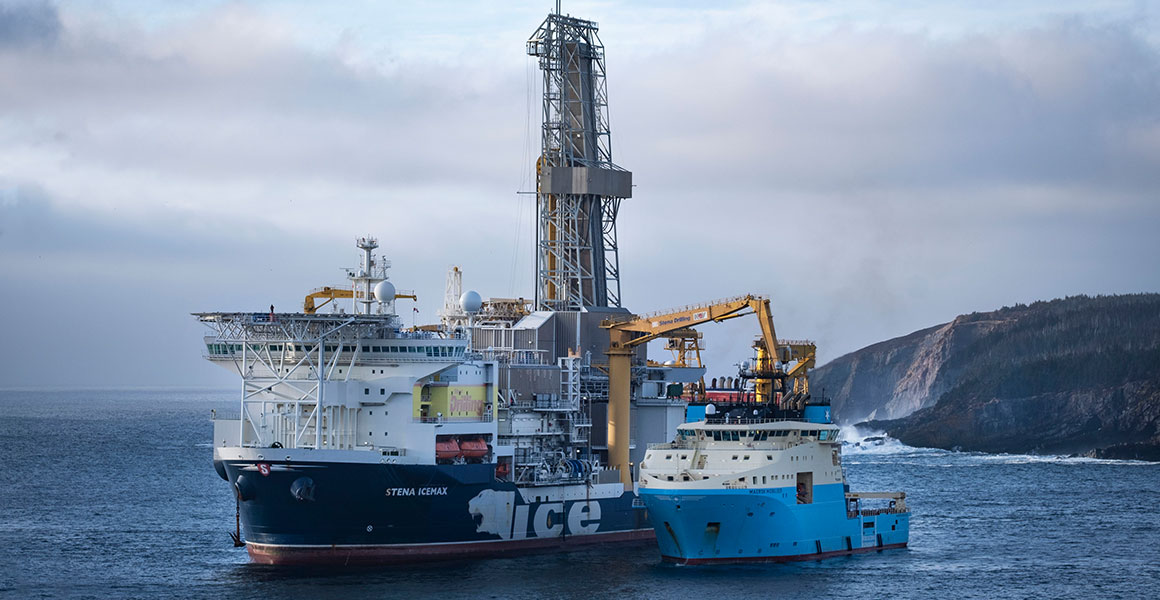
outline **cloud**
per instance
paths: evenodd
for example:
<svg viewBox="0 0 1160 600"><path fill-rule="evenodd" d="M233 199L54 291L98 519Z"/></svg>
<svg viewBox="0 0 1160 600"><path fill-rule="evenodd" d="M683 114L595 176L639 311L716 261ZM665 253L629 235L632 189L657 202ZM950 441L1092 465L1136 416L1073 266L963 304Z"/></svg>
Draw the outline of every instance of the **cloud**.
<svg viewBox="0 0 1160 600"><path fill-rule="evenodd" d="M63 29L57 13L51 5L37 2L15 2L15 3L0 5L0 48L13 47L45 46L54 44Z"/></svg>
<svg viewBox="0 0 1160 600"><path fill-rule="evenodd" d="M947 40L885 30L863 31L838 30L806 42L770 41L756 47L725 35L656 62L650 74L634 84L633 93L615 114L630 127L649 133L635 149L656 173L665 164L695 162L701 167L682 183L699 183L695 175L781 192L921 189L942 186L990 187L999 184L1089 185L1152 190L1160 183L1160 155L1154 152L1160 106L1160 60L1156 50L1127 26L1094 27L1061 20L1031 30Z"/></svg>
<svg viewBox="0 0 1160 600"><path fill-rule="evenodd" d="M0 55L0 75L7 88L0 98L0 156L25 178L37 180L63 202L144 213L163 203L213 213L261 218L278 215L295 228L326 226L331 233L346 225L340 215L360 212L382 218L389 216L374 205L468 195L476 187L504 182L511 194L519 176L520 131L506 123L518 122L522 82L496 81L453 66L408 63L386 71L356 70L333 57L305 51L280 35L278 23L243 7L227 7L159 33L140 32L123 25L78 21L55 46L14 50ZM332 208L335 219L321 219L283 210L289 201Z"/></svg>
<svg viewBox="0 0 1160 600"><path fill-rule="evenodd" d="M625 301L641 312L749 291L772 295L782 335L819 338L823 359L971 311L1064 294L1160 290L1160 276L1150 264L1160 248L1151 230L1160 218L1160 54L1147 24L1116 10L1072 16L1053 13L949 33L943 27L891 27L889 19L833 18L840 9L807 4L722 6L700 21L700 10L592 4L608 49L610 114L615 160L634 172L635 195L622 206L619 236ZM503 15L463 13L449 25L464 37L408 31L409 18L435 25L394 6L390 30L373 40L349 12L335 40L303 37L304 25L279 6L224 3L147 26L128 12L88 12L73 4L24 3L0 6L0 271L6 286L59 281L43 273L63 273L130 302L156 294L182 310L297 302L304 289L328 283L353 259L349 242L358 234L376 233L396 265L399 286L419 290L425 314L433 318L447 265L457 262L484 296L530 295L531 201L513 192L531 189L531 166L538 151L538 74ZM724 366L746 357L748 325L732 324L708 331L711 359ZM158 311L138 337L165 327L173 315Z"/></svg>

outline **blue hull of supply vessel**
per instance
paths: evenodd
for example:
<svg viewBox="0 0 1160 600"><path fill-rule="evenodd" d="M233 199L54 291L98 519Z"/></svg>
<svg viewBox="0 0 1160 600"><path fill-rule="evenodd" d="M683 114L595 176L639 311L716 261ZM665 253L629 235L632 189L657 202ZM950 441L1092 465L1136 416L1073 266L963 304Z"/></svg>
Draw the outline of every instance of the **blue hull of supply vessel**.
<svg viewBox="0 0 1160 600"><path fill-rule="evenodd" d="M400 562L559 550L586 544L638 540L649 541L654 537L642 505L634 507L632 491L610 498L584 499L585 483L554 487L572 489L576 499L548 500L549 488L543 488L543 502L532 491L529 503L513 483L495 480L495 464L428 465L262 462L224 459L215 463L220 475L235 484L246 547L255 562L275 564L342 564Z"/></svg>
<svg viewBox="0 0 1160 600"><path fill-rule="evenodd" d="M641 496L648 509L648 517L657 533L657 541L664 561L685 564L808 560L855 553L905 547L908 541L909 513L866 511L848 514L843 484L834 484L814 487L814 502L799 505L794 487L723 490L712 489L681 491L641 488Z"/></svg>

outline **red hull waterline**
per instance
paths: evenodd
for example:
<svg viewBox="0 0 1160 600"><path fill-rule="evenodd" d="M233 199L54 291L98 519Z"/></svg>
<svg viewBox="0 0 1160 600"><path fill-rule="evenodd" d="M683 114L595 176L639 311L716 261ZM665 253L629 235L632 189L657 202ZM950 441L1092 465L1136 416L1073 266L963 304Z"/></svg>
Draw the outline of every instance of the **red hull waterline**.
<svg viewBox="0 0 1160 600"><path fill-rule="evenodd" d="M772 562L776 563L818 560L827 558L894 549L907 548L907 542L878 546L800 555L738 558L682 558L662 555L662 561L684 565L723 564Z"/></svg>
<svg viewBox="0 0 1160 600"><path fill-rule="evenodd" d="M473 558L487 558L546 552L567 551L596 544L646 542L655 539L654 529L642 529L557 538L536 538L521 540L502 540L475 542L409 545L323 546L287 546L246 542L247 551L254 563L274 565L376 565Z"/></svg>

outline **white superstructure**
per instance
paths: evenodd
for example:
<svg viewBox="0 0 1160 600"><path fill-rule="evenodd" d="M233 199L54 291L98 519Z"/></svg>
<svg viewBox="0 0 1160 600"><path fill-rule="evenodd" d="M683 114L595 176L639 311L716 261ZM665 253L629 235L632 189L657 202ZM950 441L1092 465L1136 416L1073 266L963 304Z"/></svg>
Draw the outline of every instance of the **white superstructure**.
<svg viewBox="0 0 1160 600"><path fill-rule="evenodd" d="M780 421L753 423L712 423L702 421L680 425L675 442L651 445L641 465L639 486L651 488L678 488L686 490L734 489L800 486L806 494L813 486L845 482L841 461L839 429L836 425L794 421Z"/></svg>

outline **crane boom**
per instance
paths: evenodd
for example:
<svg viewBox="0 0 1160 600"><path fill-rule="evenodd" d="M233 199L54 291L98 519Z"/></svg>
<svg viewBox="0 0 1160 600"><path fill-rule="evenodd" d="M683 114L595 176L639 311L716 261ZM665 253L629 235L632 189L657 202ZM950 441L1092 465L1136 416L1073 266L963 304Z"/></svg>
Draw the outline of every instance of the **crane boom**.
<svg viewBox="0 0 1160 600"><path fill-rule="evenodd" d="M610 319L601 323L601 327L609 330L610 344L607 354L609 358L608 463L619 470L622 482L628 490L632 484L632 476L629 467L631 360L634 348L658 338L709 322L719 322L749 314L757 314L762 334L758 344L758 356L790 359L795 355L794 344L784 346L777 341L769 300L764 297L751 294L683 307L667 311L622 319ZM805 361L794 366L803 368L797 377L804 377L805 370L812 366L812 358L808 366L803 366ZM803 358L807 351L802 342L797 348ZM809 345L811 357L813 345Z"/></svg>
<svg viewBox="0 0 1160 600"><path fill-rule="evenodd" d="M325 286L311 292L305 296L303 304L303 312L306 314L314 314L320 308L337 299L347 299L354 298L354 291L350 289L336 288ZM406 298L417 300L417 296L413 293L405 291L401 291L395 294L395 299ZM315 303L318 300L324 300L321 302Z"/></svg>
<svg viewBox="0 0 1160 600"><path fill-rule="evenodd" d="M632 346L643 344L678 330L710 322L719 322L753 313L758 315L761 324L763 339L770 348L776 347L776 336L768 299L754 295L746 295L677 308L672 310L638 316L622 321L609 321L601 327L640 334L627 342Z"/></svg>

